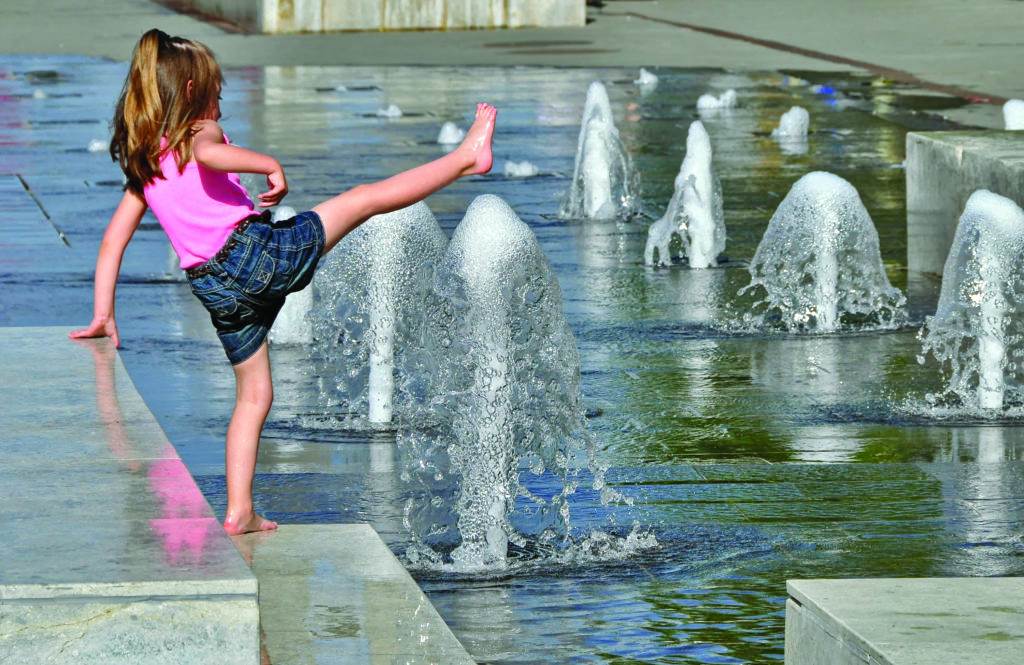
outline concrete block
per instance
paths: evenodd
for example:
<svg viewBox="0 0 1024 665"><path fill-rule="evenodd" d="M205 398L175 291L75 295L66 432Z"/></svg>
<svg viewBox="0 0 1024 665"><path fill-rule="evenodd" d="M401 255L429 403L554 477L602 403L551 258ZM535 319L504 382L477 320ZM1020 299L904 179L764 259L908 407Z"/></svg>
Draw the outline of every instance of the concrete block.
<svg viewBox="0 0 1024 665"><path fill-rule="evenodd" d="M11 600L0 598L0 663L74 663L78 665L173 665L211 663L222 665L253 665L258 662L258 611L255 596L197 597L106 597L98 598Z"/></svg>
<svg viewBox="0 0 1024 665"><path fill-rule="evenodd" d="M322 27L324 31L357 30L379 30L384 28L384 5L382 0L323 0Z"/></svg>
<svg viewBox="0 0 1024 665"><path fill-rule="evenodd" d="M444 27L445 21L446 0L422 0L382 1L384 6L384 28L388 30L423 29L438 29Z"/></svg>
<svg viewBox="0 0 1024 665"><path fill-rule="evenodd" d="M236 541L261 583L260 606L266 650L272 663L317 662L375 663L380 662L467 664L474 663L400 562L370 526L363 524L282 525L276 532L244 535Z"/></svg>
<svg viewBox="0 0 1024 665"><path fill-rule="evenodd" d="M256 32L269 33L285 33L353 30L416 30L527 27L572 27L585 25L585 0L182 0L187 4L203 12L224 18Z"/></svg>
<svg viewBox="0 0 1024 665"><path fill-rule="evenodd" d="M508 0L507 5L508 9L507 26L511 28L522 27L550 27L554 26L565 27L584 27L586 17L584 0Z"/></svg>
<svg viewBox="0 0 1024 665"><path fill-rule="evenodd" d="M323 28L322 18L323 14L323 0L262 0L262 22L261 31L267 33L322 32Z"/></svg>
<svg viewBox="0 0 1024 665"><path fill-rule="evenodd" d="M507 24L507 18L504 0L447 0L445 29L464 29L485 26L503 26Z"/></svg>
<svg viewBox="0 0 1024 665"><path fill-rule="evenodd" d="M969 196L978 189L987 189L1024 205L1024 133L986 130L971 131L908 133L906 139L907 227L908 265L909 271L941 274L961 214Z"/></svg>
<svg viewBox="0 0 1024 665"><path fill-rule="evenodd" d="M953 662L976 662L988 665L1009 665L1019 663L1024 649L1024 578L961 578L790 580L787 584L789 595L786 612L785 661L788 665L818 665L822 663L841 665L883 664L890 665L920 665Z"/></svg>

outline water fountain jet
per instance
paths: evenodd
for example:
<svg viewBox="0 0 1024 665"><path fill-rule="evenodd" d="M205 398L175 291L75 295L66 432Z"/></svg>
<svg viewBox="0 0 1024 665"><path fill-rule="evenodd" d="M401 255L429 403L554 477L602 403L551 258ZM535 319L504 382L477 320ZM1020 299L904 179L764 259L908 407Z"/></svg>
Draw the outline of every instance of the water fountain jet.
<svg viewBox="0 0 1024 665"><path fill-rule="evenodd" d="M637 209L639 192L638 175L620 139L612 114L607 91L601 82L595 80L589 87L582 117L571 186L561 209L561 216L569 218L609 219L631 216Z"/></svg>
<svg viewBox="0 0 1024 665"><path fill-rule="evenodd" d="M680 236L684 255L688 257L690 267L700 269L717 266L717 258L725 248L726 236L720 183L712 168L712 151L709 137L701 121L694 121L689 127L686 153L675 181L674 192L664 216L649 227L644 256L645 265L655 265L654 252L658 252L657 265L669 265L672 259L670 249L673 236Z"/></svg>
<svg viewBox="0 0 1024 665"><path fill-rule="evenodd" d="M922 338L924 353L931 353L951 370L946 392L956 395L962 402L988 410L1003 408L1007 391L1016 390L1021 385L1020 364L1024 358L1024 281L1018 269L1024 259L1024 211L1011 200L986 190L978 190L970 196L960 220L944 268L940 298L935 315L928 318Z"/></svg>
<svg viewBox="0 0 1024 665"><path fill-rule="evenodd" d="M578 436L584 425L579 384L579 359L574 338L563 316L560 287L532 231L501 198L485 194L473 200L436 269L435 288L440 304L428 329L416 370L405 371L406 376L427 375L431 380L422 408L430 416L444 415L441 451L449 460L439 466L460 479L454 507L461 544L450 554L456 567L467 569L505 565L510 539L521 538L507 521L516 497L525 491L519 484L519 468L525 464L537 473L564 473L580 445ZM565 498L574 488L568 482L548 506L557 520L568 522L568 508ZM416 469L432 469L431 456L420 451L409 456Z"/></svg>
<svg viewBox="0 0 1024 665"><path fill-rule="evenodd" d="M324 354L339 371L335 386L353 409L365 408L370 423L391 423L394 412L396 354L404 344L418 334L414 329L424 320L427 301L423 293L429 286L434 264L443 254L447 239L427 205L420 202L407 208L373 217L349 234L328 256L315 281L322 303L314 326L319 332L314 336L325 344Z"/></svg>
<svg viewBox="0 0 1024 665"><path fill-rule="evenodd" d="M761 327L777 323L790 332L835 332L846 322L859 327L892 327L902 320L905 299L899 290L891 286L882 264L877 231L855 188L845 180L828 172L811 172L795 183L772 217L750 265L751 283L740 290L741 294L751 290L763 291L764 297L754 305L763 313L747 315L747 321Z"/></svg>

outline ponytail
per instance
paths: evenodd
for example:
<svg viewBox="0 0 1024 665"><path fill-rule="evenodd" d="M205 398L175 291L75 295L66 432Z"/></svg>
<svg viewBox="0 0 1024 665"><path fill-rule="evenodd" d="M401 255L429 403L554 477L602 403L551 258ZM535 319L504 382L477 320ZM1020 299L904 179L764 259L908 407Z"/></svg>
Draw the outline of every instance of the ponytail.
<svg viewBox="0 0 1024 665"><path fill-rule="evenodd" d="M158 29L151 29L142 35L133 52L128 73L116 107L112 125L111 156L121 167L126 177L126 188L141 195L145 185L160 177L161 138L168 138L167 150L174 150L180 170L191 158L191 125L204 114L220 91L221 74L211 51L203 45L180 37L173 37ZM188 81L193 81L193 98L189 100L186 90Z"/></svg>

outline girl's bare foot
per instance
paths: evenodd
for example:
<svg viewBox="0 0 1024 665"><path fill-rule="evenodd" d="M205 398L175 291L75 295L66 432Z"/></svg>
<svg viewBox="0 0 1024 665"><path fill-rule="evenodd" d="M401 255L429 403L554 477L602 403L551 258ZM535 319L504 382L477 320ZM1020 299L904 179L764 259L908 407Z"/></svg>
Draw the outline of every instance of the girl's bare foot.
<svg viewBox="0 0 1024 665"><path fill-rule="evenodd" d="M266 519L254 512L250 512L242 515L230 515L226 517L222 526L229 535L238 535L252 532L273 530L277 528L277 523Z"/></svg>
<svg viewBox="0 0 1024 665"><path fill-rule="evenodd" d="M458 150L466 155L468 165L461 175L482 174L490 171L493 159L491 146L497 113L497 109L489 104L482 103L477 105L476 117L466 136Z"/></svg>

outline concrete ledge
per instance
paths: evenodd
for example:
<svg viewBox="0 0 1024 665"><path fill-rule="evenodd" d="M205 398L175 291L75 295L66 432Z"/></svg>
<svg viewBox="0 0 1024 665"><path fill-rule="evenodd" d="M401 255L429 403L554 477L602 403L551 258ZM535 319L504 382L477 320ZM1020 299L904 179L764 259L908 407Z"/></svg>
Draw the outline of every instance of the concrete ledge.
<svg viewBox="0 0 1024 665"><path fill-rule="evenodd" d="M283 33L382 30L434 30L531 27L576 27L585 25L585 0L177 0L177 4L189 7L206 14L219 17L253 31L263 33Z"/></svg>
<svg viewBox="0 0 1024 665"><path fill-rule="evenodd" d="M267 655L272 665L291 663L376 663L380 662L470 664L474 662L399 561L371 527L365 524L283 525L276 531L242 536L235 540L261 583L260 606Z"/></svg>
<svg viewBox="0 0 1024 665"><path fill-rule="evenodd" d="M1024 652L1024 578L924 578L916 579L791 580L787 582L789 597L786 610L785 661L788 665L861 665L865 664L912 665L955 663L984 663L988 665L1018 665Z"/></svg>
<svg viewBox="0 0 1024 665"><path fill-rule="evenodd" d="M941 274L961 214L970 194L979 189L987 189L1024 205L1024 132L987 131L908 133L906 139L907 225L908 265L909 271Z"/></svg>
<svg viewBox="0 0 1024 665"><path fill-rule="evenodd" d="M257 584L174 449L136 391L111 344L104 339L71 343L64 328L0 328L0 405L0 484L5 501L0 502L0 518L4 531L0 543L0 663L151 664L209 663L251 665L259 662Z"/></svg>

